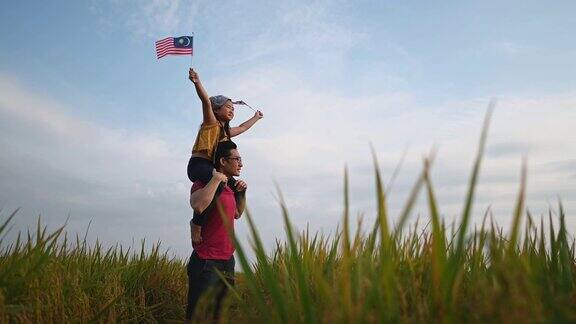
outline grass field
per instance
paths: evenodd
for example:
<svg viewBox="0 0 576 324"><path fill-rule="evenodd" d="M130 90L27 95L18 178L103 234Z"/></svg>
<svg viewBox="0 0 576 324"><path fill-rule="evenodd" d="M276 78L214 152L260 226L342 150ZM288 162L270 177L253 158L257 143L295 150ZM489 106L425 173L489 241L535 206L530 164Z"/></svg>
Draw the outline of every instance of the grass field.
<svg viewBox="0 0 576 324"><path fill-rule="evenodd" d="M480 228L470 229L472 208L488 127L487 116L460 219L455 226L447 226L440 217L429 172L433 158L428 159L395 226L390 225L384 188L376 159L374 163L377 202L376 221L363 231L350 232L348 206L348 174L344 175L343 218L337 234L329 238L319 233L298 232L291 224L286 206L282 204L287 241L266 252L250 214L245 215L251 229L252 247L237 245L237 262L246 271L238 276L238 283L228 299L228 307L222 321L238 323L271 322L289 323L470 322L550 322L576 322L576 277L575 240L568 235L565 225L565 213L560 202L557 210L550 210L548 226L526 212L524 199L526 172L524 168L509 232L505 232L494 224L488 212ZM104 250L100 245L88 246L82 238L67 239L61 229L49 234L39 223L37 230L12 242L3 242L0 254L0 321L5 322L160 322L181 321L184 315L186 284L184 260L170 259L156 244L151 252L126 250L119 246ZM419 194L425 194L427 201L427 226L404 228ZM15 213L9 216L0 229L1 236ZM257 258L251 265L247 257L249 248ZM552 218L559 219L559 226L554 227Z"/></svg>

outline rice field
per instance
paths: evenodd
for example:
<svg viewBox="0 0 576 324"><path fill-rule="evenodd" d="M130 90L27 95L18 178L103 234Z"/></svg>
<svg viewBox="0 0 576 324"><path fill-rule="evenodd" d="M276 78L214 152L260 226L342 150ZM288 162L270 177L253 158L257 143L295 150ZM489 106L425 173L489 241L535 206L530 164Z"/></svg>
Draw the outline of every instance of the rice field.
<svg viewBox="0 0 576 324"><path fill-rule="evenodd" d="M526 167L522 169L522 176L509 229L505 232L492 221L491 213L487 212L481 226L471 229L472 208L488 130L490 108L483 129L460 218L454 226L447 226L440 215L429 173L434 156L427 159L400 216L392 227L388 213L386 194L376 158L374 163L377 206L375 223L356 226L356 232L350 232L348 173L344 174L343 215L339 228L333 236L299 231L292 226L287 208L279 194L287 239L271 249L265 249L251 214L245 215L251 231L251 246L241 246L237 239L237 268L244 268L227 300L228 305L221 321L237 323L352 323L421 322L456 323L468 322L541 323L576 322L576 278L575 241L568 233L565 224L565 212L561 203L547 215L547 227L540 216L536 218L525 210ZM185 260L170 258L157 243L147 252L144 242L140 251L127 250L120 246L105 249L99 244L90 247L80 236L70 240L61 228L49 234L39 222L35 231L20 235L16 241L0 242L0 319L1 323L24 322L182 322L184 315L186 287ZM426 196L427 212L424 226L406 225L418 195ZM18 216L16 212L2 215L5 220L0 228L0 238L6 232L12 218ZM196 319L199 323L205 320L209 305L203 305ZM248 258L249 252L256 256L254 262Z"/></svg>

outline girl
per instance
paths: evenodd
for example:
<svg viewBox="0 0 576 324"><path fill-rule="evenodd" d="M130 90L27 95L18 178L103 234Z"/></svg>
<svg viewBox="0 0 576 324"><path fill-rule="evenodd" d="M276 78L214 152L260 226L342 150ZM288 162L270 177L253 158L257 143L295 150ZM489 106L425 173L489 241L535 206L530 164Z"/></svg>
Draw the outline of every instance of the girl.
<svg viewBox="0 0 576 324"><path fill-rule="evenodd" d="M253 117L236 127L230 127L229 122L234 118L234 108L232 100L227 97L220 95L209 97L201 82L197 73L191 67L189 70L189 79L194 85L197 93L202 103L203 121L197 135L192 151L192 155L189 161L187 172L189 178L192 182L199 181L205 183L209 182L215 172L213 159L216 148L219 142L230 140L231 138L241 134L253 126L260 119L264 117L261 111L256 111ZM201 241L201 226L207 220L206 213L214 206L210 205L205 211L200 214L194 214L191 225L192 238L193 242L198 243ZM235 190L235 180L232 178L227 180L231 188ZM216 198L224 186L223 182L214 196Z"/></svg>

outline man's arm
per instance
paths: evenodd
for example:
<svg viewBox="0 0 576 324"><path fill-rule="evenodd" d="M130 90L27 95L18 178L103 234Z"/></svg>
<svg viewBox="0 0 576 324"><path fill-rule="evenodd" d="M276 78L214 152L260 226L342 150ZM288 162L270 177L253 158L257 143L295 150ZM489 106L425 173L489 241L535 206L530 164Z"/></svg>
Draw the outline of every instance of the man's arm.
<svg viewBox="0 0 576 324"><path fill-rule="evenodd" d="M236 219L240 218L243 213L245 209L246 203L246 196L247 184L242 180L237 180L236 185L236 190L238 193L236 196L236 207L237 205L235 217Z"/></svg>
<svg viewBox="0 0 576 324"><path fill-rule="evenodd" d="M239 135L247 130L253 126L259 119L263 118L263 116L262 112L258 111L256 111L253 117L247 120L238 126L236 127L231 127L230 130L230 136L233 137Z"/></svg>
<svg viewBox="0 0 576 324"><path fill-rule="evenodd" d="M194 230L194 226L198 226L193 223L192 218L189 222L190 228L190 233L193 245L195 242L196 241L201 241L201 237L198 239L195 238Z"/></svg>
<svg viewBox="0 0 576 324"><path fill-rule="evenodd" d="M212 109L211 103L209 99L209 95L203 86L201 82L198 74L194 70L190 68L189 71L189 77L190 81L194 84L197 94L202 103L203 117L203 124L213 124L217 122L217 120Z"/></svg>
<svg viewBox="0 0 576 324"><path fill-rule="evenodd" d="M246 196L244 192L243 194L239 195L237 201L237 208L235 216L236 219L239 219L243 213L245 209L246 203Z"/></svg>
<svg viewBox="0 0 576 324"><path fill-rule="evenodd" d="M200 213L209 206L215 194L219 184L223 182L227 181L227 177L223 174L215 170L211 179L206 186L191 193L190 200L191 207L197 212Z"/></svg>

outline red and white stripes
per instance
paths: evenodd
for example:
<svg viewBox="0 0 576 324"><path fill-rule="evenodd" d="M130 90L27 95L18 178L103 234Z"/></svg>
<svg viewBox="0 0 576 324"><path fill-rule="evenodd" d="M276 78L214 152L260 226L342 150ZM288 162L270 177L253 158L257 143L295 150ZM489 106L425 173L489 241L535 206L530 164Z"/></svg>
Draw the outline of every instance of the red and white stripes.
<svg viewBox="0 0 576 324"><path fill-rule="evenodd" d="M169 37L156 41L156 46L157 60L169 54L174 55L192 55L193 49L190 47L185 48L181 47L176 47L174 43L174 37Z"/></svg>

